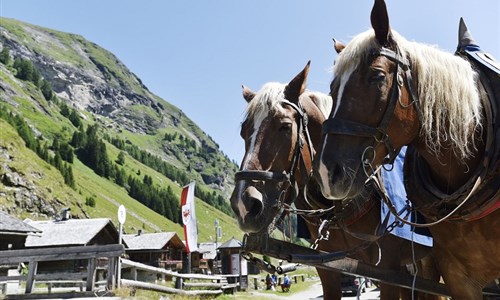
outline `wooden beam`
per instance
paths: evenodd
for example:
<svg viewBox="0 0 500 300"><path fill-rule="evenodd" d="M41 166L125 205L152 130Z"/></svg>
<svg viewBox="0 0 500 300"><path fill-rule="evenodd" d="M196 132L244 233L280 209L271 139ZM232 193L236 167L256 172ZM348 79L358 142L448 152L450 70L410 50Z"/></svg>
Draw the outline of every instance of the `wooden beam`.
<svg viewBox="0 0 500 300"><path fill-rule="evenodd" d="M113 244L112 245L90 246L61 247L49 248L30 249L14 250L0 251L0 264L14 264L28 261L30 257L36 257L36 261L76 260L74 259L86 259L94 257L115 257L121 255L124 251L124 245Z"/></svg>
<svg viewBox="0 0 500 300"><path fill-rule="evenodd" d="M95 285L96 264L96 258L90 258L88 261L87 272L86 291L92 291Z"/></svg>
<svg viewBox="0 0 500 300"><path fill-rule="evenodd" d="M123 268L135 268L139 270L160 274L164 274L168 276L177 277L188 279L209 280L222 280L225 278L222 276L207 275L199 274L184 274L171 271L160 268L154 267L144 264L121 258L121 264Z"/></svg>
<svg viewBox="0 0 500 300"><path fill-rule="evenodd" d="M30 294L32 291L35 280L35 276L37 271L38 263L37 261L31 260L29 262L29 269L27 277L26 287L25 292L26 294Z"/></svg>
<svg viewBox="0 0 500 300"><path fill-rule="evenodd" d="M167 293L173 294L188 295L217 295L222 294L222 290L198 290L186 291L179 289L172 288L160 285L138 281L134 281L125 279L121 279L121 285L135 287L148 290L152 290Z"/></svg>
<svg viewBox="0 0 500 300"><path fill-rule="evenodd" d="M221 283L216 283L206 282L208 283L199 282L193 283L185 282L184 281L183 286L187 288L196 287L215 288L219 289L222 288L223 284Z"/></svg>

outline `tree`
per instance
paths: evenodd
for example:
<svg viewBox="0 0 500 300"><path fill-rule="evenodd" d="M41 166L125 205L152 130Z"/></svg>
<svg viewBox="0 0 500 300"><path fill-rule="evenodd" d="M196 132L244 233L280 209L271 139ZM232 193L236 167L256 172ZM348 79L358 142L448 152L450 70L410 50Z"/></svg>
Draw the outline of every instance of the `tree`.
<svg viewBox="0 0 500 300"><path fill-rule="evenodd" d="M68 118L75 127L78 128L83 125L79 115L76 109L71 109L71 111Z"/></svg>
<svg viewBox="0 0 500 300"><path fill-rule="evenodd" d="M23 80L32 81L34 77L34 68L32 63L28 60L17 58L14 62L14 67L17 71L16 77Z"/></svg>
<svg viewBox="0 0 500 300"><path fill-rule="evenodd" d="M117 168L119 167L115 165L115 183L119 185L120 186L124 186L126 177L126 174L123 168Z"/></svg>
<svg viewBox="0 0 500 300"><path fill-rule="evenodd" d="M72 168L70 165L66 164L64 164L64 168L63 175L65 183L66 184L72 188L74 189L75 187L75 181L73 173Z"/></svg>
<svg viewBox="0 0 500 300"><path fill-rule="evenodd" d="M54 97L51 84L46 80L44 79L41 80L40 89L45 99L49 101Z"/></svg>
<svg viewBox="0 0 500 300"><path fill-rule="evenodd" d="M86 135L84 132L80 131L75 131L73 134L70 144L75 148L81 148L85 146L86 144Z"/></svg>
<svg viewBox="0 0 500 300"><path fill-rule="evenodd" d="M143 179L143 183L148 186L152 186L153 181L151 176L145 175Z"/></svg>
<svg viewBox="0 0 500 300"><path fill-rule="evenodd" d="M91 207L95 207L96 203L96 201L94 197L90 196L91 197L87 197L85 203L86 205Z"/></svg>
<svg viewBox="0 0 500 300"><path fill-rule="evenodd" d="M74 159L74 153L72 147L66 142L62 142L59 146L58 152L60 153L62 159L67 162L69 163L73 163Z"/></svg>
<svg viewBox="0 0 500 300"><path fill-rule="evenodd" d="M60 109L60 113L65 117L69 117L70 113L70 112L69 108L66 103L62 102L64 103L61 103Z"/></svg>
<svg viewBox="0 0 500 300"><path fill-rule="evenodd" d="M7 65L9 64L11 60L10 55L10 51L8 47L4 46L1 52L0 53L0 62L5 65Z"/></svg>
<svg viewBox="0 0 500 300"><path fill-rule="evenodd" d="M125 163L125 153L123 151L119 151L121 152L119 153L117 158L116 163L118 163L118 164L123 166Z"/></svg>

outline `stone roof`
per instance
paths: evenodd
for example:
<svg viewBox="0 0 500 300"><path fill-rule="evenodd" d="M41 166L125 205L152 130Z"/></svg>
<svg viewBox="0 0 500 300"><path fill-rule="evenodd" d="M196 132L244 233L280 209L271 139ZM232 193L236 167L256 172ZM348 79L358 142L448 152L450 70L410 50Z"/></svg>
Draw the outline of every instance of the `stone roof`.
<svg viewBox="0 0 500 300"><path fill-rule="evenodd" d="M7 212L0 211L0 232L6 234L12 233L13 234L27 234L31 232L39 232L41 231L20 220L6 213Z"/></svg>
<svg viewBox="0 0 500 300"><path fill-rule="evenodd" d="M159 233L147 233L131 234L127 234L123 235L123 239L127 245L129 250L159 250L164 249L167 243L171 241L174 247L181 248L185 248L183 243L175 232L161 232Z"/></svg>
<svg viewBox="0 0 500 300"><path fill-rule="evenodd" d="M70 219L62 221L46 220L48 221L41 221L25 220L28 224L42 231L41 236L28 236L26 243L26 247L35 247L58 246L68 245L73 246L80 246L89 244L106 226L111 226L110 230L117 231L109 218L98 218L96 219Z"/></svg>

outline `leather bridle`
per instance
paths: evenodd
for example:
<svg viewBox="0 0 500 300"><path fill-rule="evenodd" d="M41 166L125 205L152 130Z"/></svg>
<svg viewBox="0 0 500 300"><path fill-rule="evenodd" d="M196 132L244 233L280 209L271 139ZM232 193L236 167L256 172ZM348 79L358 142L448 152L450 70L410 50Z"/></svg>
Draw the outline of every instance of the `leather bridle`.
<svg viewBox="0 0 500 300"><path fill-rule="evenodd" d="M388 153L381 165L392 165L397 156L400 149L395 149L387 131L398 101L402 107L406 108L414 104L419 118L422 119L417 95L413 88L411 71L409 61L399 53L398 49L394 51L384 47L370 51L374 57L379 56L384 56L396 63L396 69L394 73L391 96L382 119L379 124L375 127L337 117L328 119L323 123L322 134L331 134L373 138L374 143L366 148L363 152L361 160L363 164L365 172L367 168L373 170L372 163L376 155L375 150L377 146L383 143ZM407 104L401 103L400 90L404 83L405 79L411 102ZM372 157L366 157L372 151Z"/></svg>
<svg viewBox="0 0 500 300"><path fill-rule="evenodd" d="M303 173L303 178L309 178L312 168L310 170L306 170L305 161L302 154L302 150L305 142L301 138L301 134L303 134L307 140L310 156L311 163L314 155L308 127L308 117L299 100L297 105L286 99L283 99L279 101L283 105L288 105L296 111L299 117L298 124L297 136L290 168L288 171L278 172L274 171L252 170L241 170L235 174L235 180L275 181L278 183L286 183L282 187L285 192L289 187L293 187L295 191L291 200L290 203L294 201L298 194L298 188L296 182L295 173L298 167L299 163L302 164L301 170Z"/></svg>

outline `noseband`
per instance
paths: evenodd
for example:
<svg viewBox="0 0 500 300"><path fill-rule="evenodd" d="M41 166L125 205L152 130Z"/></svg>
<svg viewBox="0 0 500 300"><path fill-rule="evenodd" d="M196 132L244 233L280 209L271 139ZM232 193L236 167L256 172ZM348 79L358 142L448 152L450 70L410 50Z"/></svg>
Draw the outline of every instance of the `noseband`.
<svg viewBox="0 0 500 300"><path fill-rule="evenodd" d="M417 96L412 86L412 78L410 65L407 59L400 54L398 50L394 51L384 47L378 49L372 49L373 56L384 56L396 63L396 71L394 72L392 94L381 121L378 126L374 127L336 117L328 119L323 123L322 134L334 134L373 138L374 142L372 146L367 147L363 152L362 161L366 173L366 168L373 170L372 163L375 156L375 150L378 145L383 143L388 152L388 156L384 158L382 165L388 164L392 165L398 154L399 150L394 148L387 131L389 126L390 121L394 114L397 101L403 108L407 108L414 104L419 118L422 119ZM400 87L402 87L405 79L411 102L406 105L401 103L400 94ZM366 157L370 150L373 154L372 158ZM404 77L401 73L404 73Z"/></svg>
<svg viewBox="0 0 500 300"><path fill-rule="evenodd" d="M310 174L311 170L305 170L304 158L302 156L302 150L304 143L300 136L302 131L306 138L312 162L313 156L313 150L309 132L307 127L308 123L308 117L299 101L297 105L286 99L278 101L283 105L287 105L293 108L298 113L299 117L296 144L295 142L294 152L291 164L290 170L281 172L257 170L244 170L240 171L235 174L235 180L247 180L270 181L275 181L279 183L289 183L289 185L284 185L283 190L288 189L289 186L294 187L295 191L293 198L290 202L294 201L298 193L298 189L296 185L295 174L300 160L302 164L301 172L307 173L304 178L308 178Z"/></svg>

